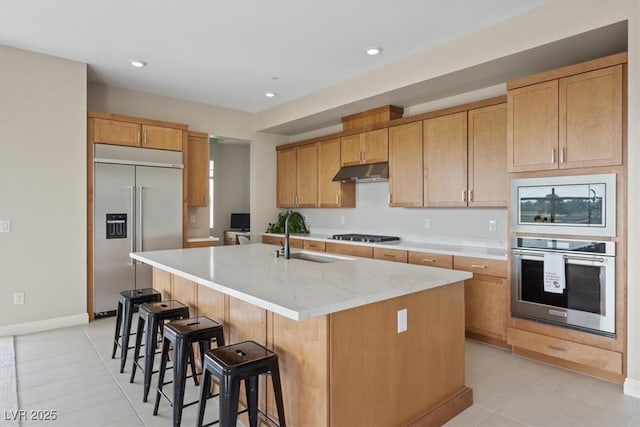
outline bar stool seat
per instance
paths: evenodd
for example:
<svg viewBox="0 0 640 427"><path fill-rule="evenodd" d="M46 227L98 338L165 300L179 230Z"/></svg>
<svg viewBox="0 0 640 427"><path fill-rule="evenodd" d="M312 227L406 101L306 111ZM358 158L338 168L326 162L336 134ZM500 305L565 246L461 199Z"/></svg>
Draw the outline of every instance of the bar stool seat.
<svg viewBox="0 0 640 427"><path fill-rule="evenodd" d="M131 334L131 326L133 314L135 310L139 305L150 302L157 302L161 300L161 294L153 288L138 289L128 290L120 292L116 315L116 323L113 347L111 358L114 359L118 347L122 348L120 358L121 360L120 373L124 372L128 350L134 347L129 347L129 338Z"/></svg>
<svg viewBox="0 0 640 427"><path fill-rule="evenodd" d="M187 358L190 357L192 362L191 368L194 381L198 386L196 378L198 374L193 363L193 344L198 343L200 351L201 361L204 367L204 356L211 347L212 340L216 342L217 346L224 346L224 337L223 328L221 324L207 317L201 316L193 318L185 319L171 322L165 325L163 333L164 339L158 379L158 384L153 415L157 415L161 396L165 398L173 408L173 426L180 426L183 408L198 403L198 400L184 404L185 385L187 376ZM169 349L172 344L174 352L173 365L174 369L172 382L164 382ZM163 391L163 386L173 382L173 402Z"/></svg>
<svg viewBox="0 0 640 427"><path fill-rule="evenodd" d="M217 380L220 386L219 403L220 427L235 427L237 422L240 381L244 379L250 425L252 427L257 427L258 413L272 424L276 424L274 420L258 409L259 374L270 374L272 378L273 389L278 415L279 427L286 427L282 392L277 354L253 341L246 341L212 350L205 355L203 367L203 374L200 389L197 426L202 427L206 403L212 374Z"/></svg>
<svg viewBox="0 0 640 427"><path fill-rule="evenodd" d="M150 388L153 371L153 365L157 347L157 338L158 332L162 331L161 325L165 324L163 322L189 318L189 307L177 300L164 301L142 304L139 309L139 317L130 382L133 383L135 378L136 370L139 367L144 373L143 402L147 401ZM145 337L144 352L144 367L140 363L140 350L142 346L142 339L143 333Z"/></svg>

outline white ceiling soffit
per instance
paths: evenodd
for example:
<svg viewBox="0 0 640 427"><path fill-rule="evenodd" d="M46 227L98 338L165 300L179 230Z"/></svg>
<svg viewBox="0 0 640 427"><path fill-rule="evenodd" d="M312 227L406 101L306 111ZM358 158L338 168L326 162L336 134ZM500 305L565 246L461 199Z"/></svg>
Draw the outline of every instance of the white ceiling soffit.
<svg viewBox="0 0 640 427"><path fill-rule="evenodd" d="M209 1L184 0L180 1L141 0L119 1L36 0L32 1L0 0L0 43L6 45L87 63L89 80L98 83L251 112L260 112L341 82L518 15L548 2L548 0L428 0L324 1L302 0ZM363 54L368 46L383 46L383 53L374 57ZM135 70L128 63L132 60L143 60L149 65ZM277 96L270 98L263 96L266 91L277 92Z"/></svg>

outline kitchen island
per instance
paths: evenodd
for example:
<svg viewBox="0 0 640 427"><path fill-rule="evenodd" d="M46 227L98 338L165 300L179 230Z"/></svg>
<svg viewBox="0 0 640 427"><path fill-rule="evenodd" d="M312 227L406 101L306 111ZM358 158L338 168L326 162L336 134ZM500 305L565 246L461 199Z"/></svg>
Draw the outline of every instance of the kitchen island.
<svg viewBox="0 0 640 427"><path fill-rule="evenodd" d="M466 272L319 253L315 261L277 257L273 245L252 244L248 245L134 253L131 257L154 267L154 287L163 293L163 299L177 299L189 305L192 315L205 315L223 322L227 341L231 343L250 339L274 349L279 354L287 421L292 426L348 426L433 425L445 422L471 404L471 390L464 386L464 280L472 276ZM275 416L270 387L262 387L260 403L270 415ZM400 331L400 310L406 310L406 331Z"/></svg>

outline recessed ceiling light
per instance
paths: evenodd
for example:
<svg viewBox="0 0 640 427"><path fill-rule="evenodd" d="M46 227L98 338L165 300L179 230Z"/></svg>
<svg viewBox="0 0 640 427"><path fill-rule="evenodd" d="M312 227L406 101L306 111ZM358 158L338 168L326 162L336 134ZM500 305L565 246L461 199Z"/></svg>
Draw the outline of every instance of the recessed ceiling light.
<svg viewBox="0 0 640 427"><path fill-rule="evenodd" d="M264 95L269 98L275 97L278 94L274 92L265 92L265 94Z"/></svg>
<svg viewBox="0 0 640 427"><path fill-rule="evenodd" d="M384 50L380 47L370 47L365 50L366 54L370 55L372 56L377 55L383 51Z"/></svg>
<svg viewBox="0 0 640 427"><path fill-rule="evenodd" d="M138 60L132 60L134 61L130 61L130 65L137 68L141 68L146 66L147 64L146 62Z"/></svg>

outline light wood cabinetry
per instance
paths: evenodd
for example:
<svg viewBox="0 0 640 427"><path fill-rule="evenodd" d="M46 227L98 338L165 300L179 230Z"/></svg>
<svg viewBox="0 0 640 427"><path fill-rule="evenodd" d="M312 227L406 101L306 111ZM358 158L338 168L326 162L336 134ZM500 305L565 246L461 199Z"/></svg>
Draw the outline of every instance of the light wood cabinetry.
<svg viewBox="0 0 640 427"><path fill-rule="evenodd" d="M626 54L619 54L606 58L568 67L517 81L508 83L508 172L516 172L548 170L617 165L622 163L623 82Z"/></svg>
<svg viewBox="0 0 640 427"><path fill-rule="evenodd" d="M424 166L424 193L423 198L425 207L452 207L467 206L467 111L425 120L423 121L424 154L423 158Z"/></svg>
<svg viewBox="0 0 640 427"><path fill-rule="evenodd" d="M341 162L342 166L386 162L388 161L388 128L383 128L354 135L346 136L341 138Z"/></svg>
<svg viewBox="0 0 640 427"><path fill-rule="evenodd" d="M182 130L174 128L143 124L100 118L94 118L94 143L100 143L131 146L178 151L182 151Z"/></svg>
<svg viewBox="0 0 640 427"><path fill-rule="evenodd" d="M445 268L449 269L453 268L453 256L451 255L430 253L425 252L409 251L408 254L408 263L432 267Z"/></svg>
<svg viewBox="0 0 640 427"><path fill-rule="evenodd" d="M283 237L273 236L267 236L263 235L262 238L262 243L267 244L282 246L283 244Z"/></svg>
<svg viewBox="0 0 640 427"><path fill-rule="evenodd" d="M505 103L468 111L468 207L506 207L508 197L507 152L507 108Z"/></svg>
<svg viewBox="0 0 640 427"><path fill-rule="evenodd" d="M423 205L423 127L421 122L415 122L389 128L389 205L393 207L397 206L408 207L419 207Z"/></svg>
<svg viewBox="0 0 640 427"><path fill-rule="evenodd" d="M320 207L355 207L355 183L351 182L344 183L331 181L340 168L341 162L341 143L339 138L318 143L318 203Z"/></svg>
<svg viewBox="0 0 640 427"><path fill-rule="evenodd" d="M507 335L507 321L509 314L507 271L507 265L506 261L467 257L454 256L454 269L474 272L474 277L465 281L465 329L468 335L499 345L506 345Z"/></svg>
<svg viewBox="0 0 640 427"><path fill-rule="evenodd" d="M326 249L326 243L322 241L318 241L312 240L302 239L303 243L303 249L308 250L319 251L324 252Z"/></svg>
<svg viewBox="0 0 640 427"><path fill-rule="evenodd" d="M343 255L369 258L373 258L373 248L367 246L353 245L338 243L330 242L326 242L326 252L334 253Z"/></svg>
<svg viewBox="0 0 640 427"><path fill-rule="evenodd" d="M224 233L224 245L235 245L239 244L238 236L244 236L248 238L250 238L250 232L235 230L225 230Z"/></svg>
<svg viewBox="0 0 640 427"><path fill-rule="evenodd" d="M375 259L406 263L407 263L407 251L405 250L390 249L377 247L373 247L373 258Z"/></svg>
<svg viewBox="0 0 640 427"><path fill-rule="evenodd" d="M288 207L317 207L318 203L318 143L299 146L282 149L277 151L277 206L285 208Z"/></svg>
<svg viewBox="0 0 640 427"><path fill-rule="evenodd" d="M185 247L188 248L212 247L217 245L217 241L213 240L208 240L204 241L197 241L189 242L188 240Z"/></svg>
<svg viewBox="0 0 640 427"><path fill-rule="evenodd" d="M188 196L188 206L193 207L207 207L209 200L209 145L208 134L196 132L189 132L187 143L187 158Z"/></svg>

